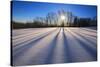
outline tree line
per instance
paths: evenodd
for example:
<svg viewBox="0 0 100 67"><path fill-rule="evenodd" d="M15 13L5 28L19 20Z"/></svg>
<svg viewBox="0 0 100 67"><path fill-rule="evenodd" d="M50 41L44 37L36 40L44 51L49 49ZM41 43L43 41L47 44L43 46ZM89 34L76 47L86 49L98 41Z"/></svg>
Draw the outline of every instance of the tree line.
<svg viewBox="0 0 100 67"><path fill-rule="evenodd" d="M53 24L43 23L45 22L39 21L38 20L36 21L24 23L13 21L11 21L12 27L13 29L24 28L34 28L47 27L63 27L64 26L63 22L61 25ZM75 18L73 23L67 23L67 27L84 27L93 26L97 26L97 20L88 18L82 18L78 19L77 17Z"/></svg>
<svg viewBox="0 0 100 67"><path fill-rule="evenodd" d="M34 21L29 22L29 21L25 23L14 21L12 19L11 24L13 29L24 28L34 28L49 27L67 27L65 26L70 27L84 27L93 26L97 26L97 17L96 16L92 18L80 18L76 16L73 16L71 12L66 12L62 10L62 11L55 13L52 12L47 14L47 16L45 18L41 17L37 17L34 19L32 20ZM60 21L59 20L61 15L63 14L65 15L69 15L64 17L68 18L67 19L67 21L62 20L64 21ZM60 22L60 26L59 23L59 22Z"/></svg>

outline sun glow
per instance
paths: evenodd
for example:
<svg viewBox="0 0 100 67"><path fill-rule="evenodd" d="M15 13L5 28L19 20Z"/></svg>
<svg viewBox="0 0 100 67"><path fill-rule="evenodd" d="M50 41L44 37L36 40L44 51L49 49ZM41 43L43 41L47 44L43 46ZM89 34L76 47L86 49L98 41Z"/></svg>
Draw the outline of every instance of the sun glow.
<svg viewBox="0 0 100 67"><path fill-rule="evenodd" d="M65 20L65 16L63 14L61 17L61 20Z"/></svg>

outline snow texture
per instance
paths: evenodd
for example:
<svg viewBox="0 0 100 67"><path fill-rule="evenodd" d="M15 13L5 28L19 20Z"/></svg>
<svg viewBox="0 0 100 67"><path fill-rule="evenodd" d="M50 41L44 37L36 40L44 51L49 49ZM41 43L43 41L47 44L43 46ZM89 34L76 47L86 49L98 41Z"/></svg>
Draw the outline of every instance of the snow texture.
<svg viewBox="0 0 100 67"><path fill-rule="evenodd" d="M92 61L96 61L97 59L97 32L96 28L87 28L79 27L81 28L73 27L56 27L58 28L54 27L56 28L37 28L23 29L13 30L12 33L12 61L14 66L31 65L49 64L64 63L81 62Z"/></svg>

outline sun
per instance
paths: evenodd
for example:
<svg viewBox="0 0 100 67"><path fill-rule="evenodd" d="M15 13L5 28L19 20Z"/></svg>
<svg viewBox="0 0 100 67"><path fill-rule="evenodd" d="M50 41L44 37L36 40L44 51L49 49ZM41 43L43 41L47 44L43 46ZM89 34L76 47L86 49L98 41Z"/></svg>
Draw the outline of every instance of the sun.
<svg viewBox="0 0 100 67"><path fill-rule="evenodd" d="M65 20L65 16L63 15L61 15L61 20Z"/></svg>

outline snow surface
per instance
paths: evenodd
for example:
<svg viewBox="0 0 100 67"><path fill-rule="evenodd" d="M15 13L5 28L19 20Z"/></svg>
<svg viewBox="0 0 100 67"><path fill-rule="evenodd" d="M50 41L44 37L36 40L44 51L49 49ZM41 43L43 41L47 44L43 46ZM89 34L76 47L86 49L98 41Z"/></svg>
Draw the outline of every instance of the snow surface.
<svg viewBox="0 0 100 67"><path fill-rule="evenodd" d="M92 28L86 28L80 27L82 28L72 27L67 27L63 28L57 27L59 28L54 27L56 28L37 28L23 29L13 30L12 33L12 61L14 66L25 65L31 65L46 64L63 63L81 62L90 61L96 61L97 59L97 30Z"/></svg>

